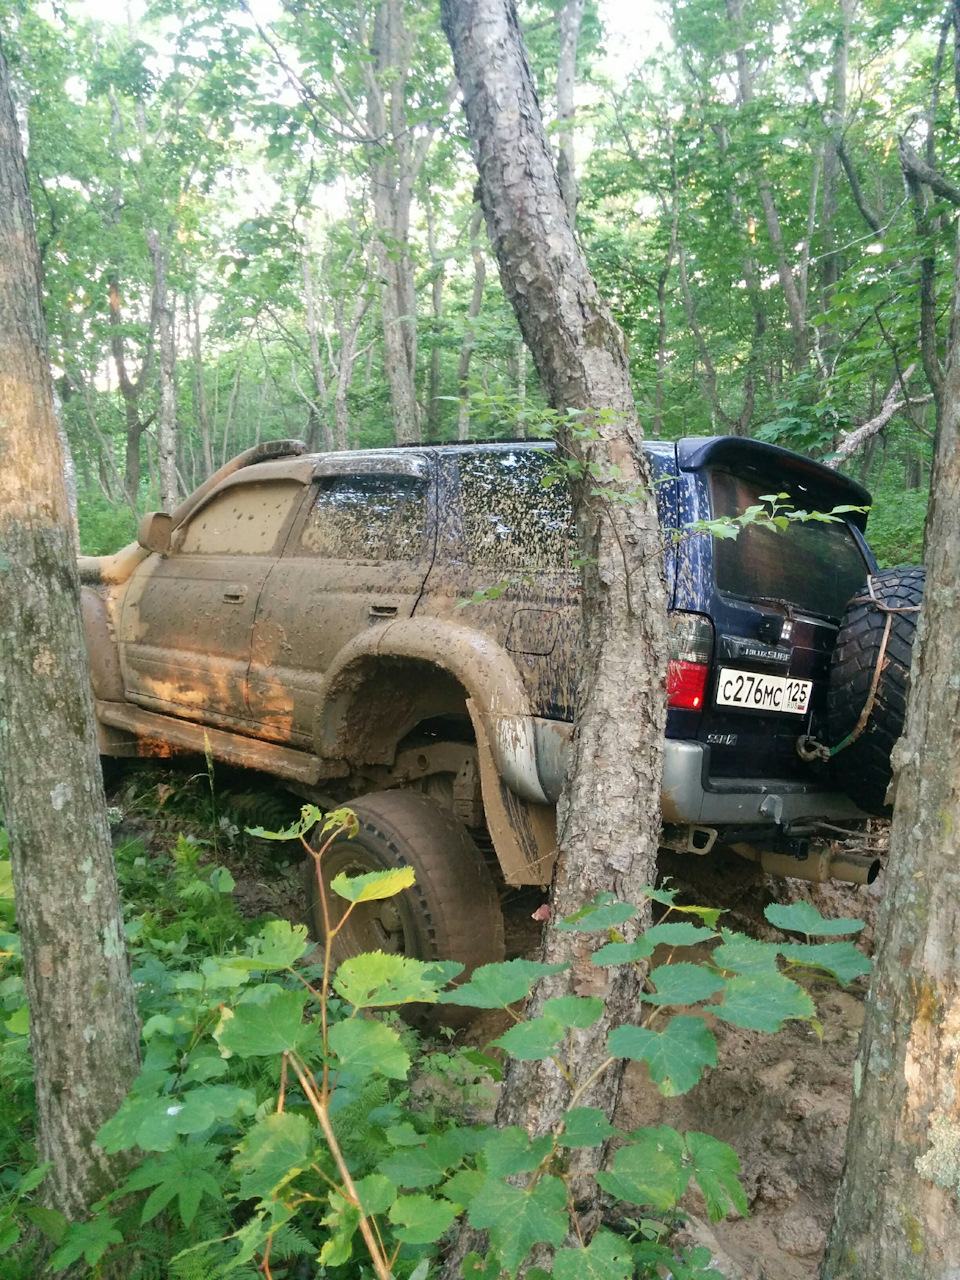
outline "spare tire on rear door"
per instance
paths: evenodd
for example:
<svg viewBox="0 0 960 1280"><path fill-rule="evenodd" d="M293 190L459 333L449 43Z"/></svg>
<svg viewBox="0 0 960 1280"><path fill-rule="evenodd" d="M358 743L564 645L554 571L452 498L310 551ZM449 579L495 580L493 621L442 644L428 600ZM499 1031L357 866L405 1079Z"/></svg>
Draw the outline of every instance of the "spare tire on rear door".
<svg viewBox="0 0 960 1280"><path fill-rule="evenodd" d="M892 776L889 756L903 729L913 643L926 573L922 567L899 567L874 573L847 606L832 659L829 685L827 726L837 781L862 810L883 816L891 812L884 799Z"/></svg>

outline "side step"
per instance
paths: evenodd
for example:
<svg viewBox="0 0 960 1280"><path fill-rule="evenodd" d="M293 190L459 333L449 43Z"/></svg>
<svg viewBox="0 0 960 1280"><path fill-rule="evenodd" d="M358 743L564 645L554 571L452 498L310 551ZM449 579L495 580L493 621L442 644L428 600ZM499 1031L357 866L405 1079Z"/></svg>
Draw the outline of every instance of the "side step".
<svg viewBox="0 0 960 1280"><path fill-rule="evenodd" d="M139 739L142 755L165 754L164 747L201 754L209 753L219 760L240 767L253 769L309 785L315 784L323 779L348 773L347 767L337 762L323 761L313 754L144 710L127 703L95 701L96 716L103 724L132 733Z"/></svg>

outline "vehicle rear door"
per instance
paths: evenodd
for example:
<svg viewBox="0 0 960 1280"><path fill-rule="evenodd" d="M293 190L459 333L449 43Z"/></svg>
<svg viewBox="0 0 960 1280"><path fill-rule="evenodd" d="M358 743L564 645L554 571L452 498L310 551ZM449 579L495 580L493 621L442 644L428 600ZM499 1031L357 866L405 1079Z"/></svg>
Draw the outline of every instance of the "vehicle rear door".
<svg viewBox="0 0 960 1280"><path fill-rule="evenodd" d="M434 557L436 538L435 460L431 453L406 451L326 454L316 466L312 487L291 532L284 552L267 579L256 614L248 685L250 710L262 735L276 741L308 746L312 741L314 713L323 676L341 648L354 637L381 623L412 616Z"/></svg>
<svg viewBox="0 0 960 1280"><path fill-rule="evenodd" d="M280 553L301 503L305 483L293 475L271 476L272 463L238 471L175 532L169 555L153 555L138 569L126 592L118 628L119 651L126 698L149 709L228 727L249 728L246 686L254 619L261 590Z"/></svg>

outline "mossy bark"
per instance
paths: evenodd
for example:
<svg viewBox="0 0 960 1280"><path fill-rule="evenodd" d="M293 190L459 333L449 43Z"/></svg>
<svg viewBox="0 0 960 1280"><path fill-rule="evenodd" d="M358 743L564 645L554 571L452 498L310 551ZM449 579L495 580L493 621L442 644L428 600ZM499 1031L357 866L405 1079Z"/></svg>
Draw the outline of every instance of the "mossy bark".
<svg viewBox="0 0 960 1280"><path fill-rule="evenodd" d="M100 1124L115 1111L136 1074L139 1057L138 1025L106 815L79 603L79 588L41 308L41 277L26 176L3 53L0 49L0 708L0 795L9 836L18 922L20 926L36 1082L39 1158L54 1164L43 1188L48 1202L72 1219L83 1217L90 1202L111 1188L115 1169L93 1140Z"/></svg>

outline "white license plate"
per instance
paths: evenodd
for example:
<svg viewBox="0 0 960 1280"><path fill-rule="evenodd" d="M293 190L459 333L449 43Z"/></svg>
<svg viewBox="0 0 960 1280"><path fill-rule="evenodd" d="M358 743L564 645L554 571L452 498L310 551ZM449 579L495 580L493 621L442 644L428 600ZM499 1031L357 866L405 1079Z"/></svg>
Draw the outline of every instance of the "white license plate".
<svg viewBox="0 0 960 1280"><path fill-rule="evenodd" d="M716 696L716 705L791 714L803 714L808 710L813 683L809 681L726 668L721 668L719 675Z"/></svg>

